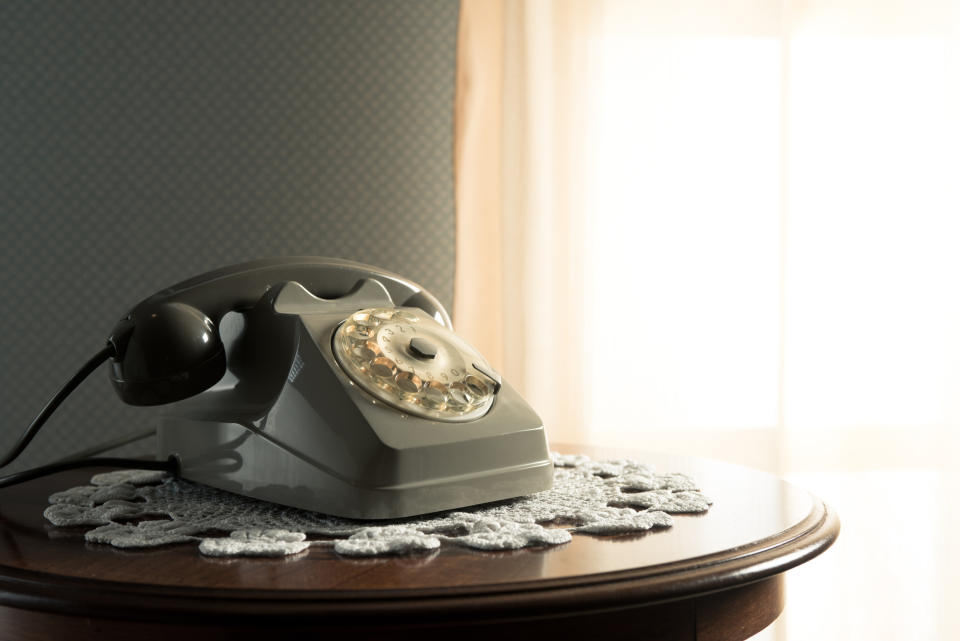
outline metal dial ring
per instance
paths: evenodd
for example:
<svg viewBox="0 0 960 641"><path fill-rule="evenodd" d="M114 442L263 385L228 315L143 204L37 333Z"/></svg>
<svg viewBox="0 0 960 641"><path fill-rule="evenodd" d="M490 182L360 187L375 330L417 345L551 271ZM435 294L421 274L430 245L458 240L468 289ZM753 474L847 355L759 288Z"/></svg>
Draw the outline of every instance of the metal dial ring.
<svg viewBox="0 0 960 641"><path fill-rule="evenodd" d="M332 346L337 361L351 380L377 399L406 413L435 420L454 423L474 420L484 415L492 405L500 383L497 377L491 376L492 369L475 349L454 333L417 308L364 308L352 314L336 329Z"/></svg>

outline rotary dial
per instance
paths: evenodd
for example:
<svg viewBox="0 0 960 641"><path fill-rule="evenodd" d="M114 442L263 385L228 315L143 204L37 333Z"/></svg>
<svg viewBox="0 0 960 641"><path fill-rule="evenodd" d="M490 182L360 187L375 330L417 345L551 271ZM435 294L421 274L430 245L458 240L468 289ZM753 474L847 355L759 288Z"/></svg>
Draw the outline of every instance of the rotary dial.
<svg viewBox="0 0 960 641"><path fill-rule="evenodd" d="M384 308L361 309L348 317L336 330L333 342L333 351L338 362L351 379L376 398L407 413L442 421L463 422L479 418L489 410L500 384L497 376L479 353L462 339L417 308Z"/></svg>

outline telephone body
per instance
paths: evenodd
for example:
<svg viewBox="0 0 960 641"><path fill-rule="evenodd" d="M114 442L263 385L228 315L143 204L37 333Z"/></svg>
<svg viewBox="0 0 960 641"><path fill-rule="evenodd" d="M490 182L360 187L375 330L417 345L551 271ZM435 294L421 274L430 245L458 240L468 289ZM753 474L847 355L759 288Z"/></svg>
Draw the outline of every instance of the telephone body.
<svg viewBox="0 0 960 641"><path fill-rule="evenodd" d="M331 258L307 257L263 260L217 270L172 286L139 303L118 323L109 339L115 350L110 377L122 400L137 405L164 405L158 428L158 457L177 457L182 477L250 497L349 518L390 519L456 508L543 491L551 487L553 474L544 427L536 413L475 349L453 333L449 316L434 296L406 278L357 263Z"/></svg>

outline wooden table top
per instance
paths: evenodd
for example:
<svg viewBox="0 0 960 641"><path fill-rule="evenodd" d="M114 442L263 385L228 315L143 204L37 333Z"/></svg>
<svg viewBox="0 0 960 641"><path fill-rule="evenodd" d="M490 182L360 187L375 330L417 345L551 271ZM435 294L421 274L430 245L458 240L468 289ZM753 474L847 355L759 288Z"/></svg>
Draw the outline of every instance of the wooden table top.
<svg viewBox="0 0 960 641"><path fill-rule="evenodd" d="M54 528L41 517L49 494L85 482L95 470L73 470L0 491L0 607L35 610L67 617L108 617L145 622L243 620L253 625L278 616L312 625L355 627L358 621L381 626L408 626L430 621L439 625L485 621L534 621L559 614L591 616L683 601L741 594L743 600L769 600L766 626L782 608L781 573L823 552L838 537L839 519L820 499L769 474L723 463L683 457L572 446L554 446L559 452L582 452L594 458L629 458L654 465L658 472L682 472L693 476L714 504L705 515L675 515L673 528L632 535L596 536L574 534L570 544L505 552L485 552L444 545L440 551L424 555L357 559L341 557L327 547L316 547L295 557L222 559L200 556L195 542L136 552L83 542L83 529Z"/></svg>

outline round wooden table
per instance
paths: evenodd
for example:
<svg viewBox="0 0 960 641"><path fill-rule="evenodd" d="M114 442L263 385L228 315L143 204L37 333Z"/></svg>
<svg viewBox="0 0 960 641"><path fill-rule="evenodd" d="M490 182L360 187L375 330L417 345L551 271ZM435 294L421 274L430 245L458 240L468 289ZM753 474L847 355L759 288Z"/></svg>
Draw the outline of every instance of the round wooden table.
<svg viewBox="0 0 960 641"><path fill-rule="evenodd" d="M634 535L610 536L575 535L569 545L504 552L484 552L449 546L429 555L361 559L341 557L325 546L291 558L225 559L201 557L194 543L140 551L124 551L83 541L83 531L54 528L41 517L49 493L84 483L96 470L71 471L0 490L0 628L3 639L104 639L169 640L263 639L344 638L488 639L596 636L602 638L744 640L773 622L784 605L783 572L818 555L831 545L839 533L839 518L822 501L774 476L729 464L675 456L574 447L554 447L561 452L583 452L596 459L629 457L655 466L657 470L690 473L715 503L706 515L676 515L673 528Z"/></svg>

